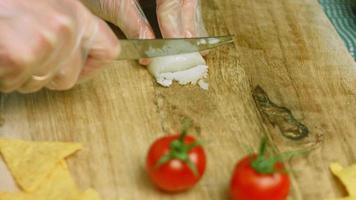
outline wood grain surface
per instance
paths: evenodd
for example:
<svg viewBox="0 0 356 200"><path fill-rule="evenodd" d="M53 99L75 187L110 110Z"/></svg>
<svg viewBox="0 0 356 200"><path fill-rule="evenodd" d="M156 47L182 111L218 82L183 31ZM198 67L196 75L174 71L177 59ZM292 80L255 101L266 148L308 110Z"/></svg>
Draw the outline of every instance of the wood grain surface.
<svg viewBox="0 0 356 200"><path fill-rule="evenodd" d="M201 199L207 200L228 199L228 186L231 173L236 161L247 153L247 147L257 148L261 135L267 134L279 151L303 149L313 149L308 156L294 159L289 164L294 169L293 178L293 189L289 199L316 200L346 195L343 189L329 171L328 166L331 161L338 161L345 165L356 162L356 65L316 0L204 0L203 5L204 17L210 35L235 34L235 44L211 51L207 59L209 67L209 92L192 86L183 87L176 85L167 89L157 85L145 68L132 61L115 62L99 76L91 81L64 92L53 92L45 90L31 95L7 94L0 95L0 116L1 120L0 136L33 140L53 140L82 142L86 148L69 159L70 169L76 180L82 188L93 187L107 200L168 199ZM158 192L150 183L144 170L145 154L151 142L156 138L177 130L181 116L189 116L202 130L202 139L205 143L208 157L208 168L201 182L193 189L185 193L173 195ZM261 86L275 103L289 108L297 119L303 122L310 129L310 135L302 141L292 141L284 138L277 127L272 126L258 111L252 97L251 92L256 85Z"/></svg>

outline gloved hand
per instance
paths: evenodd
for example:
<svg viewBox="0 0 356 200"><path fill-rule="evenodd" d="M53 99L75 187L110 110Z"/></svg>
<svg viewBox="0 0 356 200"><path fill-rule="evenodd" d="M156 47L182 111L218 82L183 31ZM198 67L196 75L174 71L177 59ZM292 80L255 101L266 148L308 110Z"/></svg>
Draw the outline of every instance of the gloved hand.
<svg viewBox="0 0 356 200"><path fill-rule="evenodd" d="M158 20L163 37L189 37L206 36L207 34L204 25L201 13L200 0L156 0L157 4L157 14ZM125 34L129 38L154 38L153 32L137 0L82 0L83 3L96 15L118 26Z"/></svg>
<svg viewBox="0 0 356 200"><path fill-rule="evenodd" d="M16 90L24 93L33 92L45 87L56 90L62 90L70 88L74 85L79 78L88 76L100 68L102 63L99 61L114 59L119 53L119 43L115 36L105 22L93 15L78 0L39 0L35 1L13 0L0 0L0 7L0 92L10 92Z"/></svg>
<svg viewBox="0 0 356 200"><path fill-rule="evenodd" d="M207 36L207 32L204 25L201 13L200 0L156 0L157 8L157 16L162 36L166 38L187 37L196 37ZM118 26L128 38L153 38L155 37L151 27L144 14L137 0L81 0L94 14ZM141 59L140 63L145 65L150 63L148 59ZM203 52L205 55L207 52Z"/></svg>
<svg viewBox="0 0 356 200"><path fill-rule="evenodd" d="M154 34L149 23L146 18L137 0L81 0L94 14L116 25L121 29L128 38L142 38L140 39L146 38L146 39L150 38L154 38Z"/></svg>
<svg viewBox="0 0 356 200"><path fill-rule="evenodd" d="M131 38L150 39L155 38L154 34L151 27L140 6L137 0L81 0L83 4L87 6L94 14L114 24L120 28L126 36L127 38ZM150 59L140 59L139 62L143 65L147 65L150 63Z"/></svg>
<svg viewBox="0 0 356 200"><path fill-rule="evenodd" d="M201 5L199 0L156 0L157 4L157 17L161 32L163 37L171 38L182 37L200 37L207 36L207 31L206 31L201 13Z"/></svg>

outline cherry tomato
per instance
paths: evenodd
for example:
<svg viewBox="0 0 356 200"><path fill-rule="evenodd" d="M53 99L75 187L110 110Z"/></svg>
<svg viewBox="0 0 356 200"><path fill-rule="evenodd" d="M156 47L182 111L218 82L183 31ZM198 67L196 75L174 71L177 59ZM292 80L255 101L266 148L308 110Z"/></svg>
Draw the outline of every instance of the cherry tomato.
<svg viewBox="0 0 356 200"><path fill-rule="evenodd" d="M200 180L204 173L206 166L206 158L205 153L201 145L197 143L196 139L188 135L177 134L160 138L153 143L148 151L146 163L146 167L150 178L155 185L162 190L170 192L177 192L189 189L195 185Z"/></svg>
<svg viewBox="0 0 356 200"><path fill-rule="evenodd" d="M256 154L249 155L240 160L235 167L230 184L230 192L232 200L286 200L290 189L290 179L288 174L285 170L285 167L283 163L279 161L278 157L272 157L268 158L264 155L266 147L266 141L263 141L260 148L260 152L258 155Z"/></svg>

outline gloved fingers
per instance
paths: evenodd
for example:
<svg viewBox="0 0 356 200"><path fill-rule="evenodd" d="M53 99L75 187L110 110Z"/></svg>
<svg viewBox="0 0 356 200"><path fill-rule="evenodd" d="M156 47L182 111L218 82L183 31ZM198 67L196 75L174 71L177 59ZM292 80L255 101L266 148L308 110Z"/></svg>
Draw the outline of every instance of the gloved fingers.
<svg viewBox="0 0 356 200"><path fill-rule="evenodd" d="M188 37L203 37L208 35L203 21L200 2L199 0L157 0L157 16L162 35L167 38ZM200 53L205 56L209 51L204 51Z"/></svg>
<svg viewBox="0 0 356 200"><path fill-rule="evenodd" d="M102 20L95 16L91 15L86 15L87 19L85 20L89 23L83 25L83 28L81 34L80 39L75 46L74 49L77 49L71 57L71 59L65 63L62 64L53 78L46 86L48 88L54 90L64 90L72 88L78 80L78 79L82 77L82 72L89 71L93 72L98 71L105 66L105 63L114 59L118 56L120 51L120 47L119 42L115 35L106 23ZM86 63L91 63L93 59L97 65L87 65Z"/></svg>
<svg viewBox="0 0 356 200"><path fill-rule="evenodd" d="M92 71L94 72L99 70L105 66L105 63L114 59L118 56L120 51L120 47L119 42L115 35L104 21L100 19L95 16L90 16L89 23L85 25L83 29L79 47L74 47L79 51L75 51L73 56L68 62L63 64L59 69L56 74L51 81L46 87L53 90L64 90L72 88L81 76L83 71ZM98 64L88 66L86 63L94 59Z"/></svg>
<svg viewBox="0 0 356 200"><path fill-rule="evenodd" d="M104 21L97 19L98 21L96 34L92 37L88 44L91 47L87 48L89 49L87 57L87 61L85 62L80 74L80 79L88 78L100 71L104 67L105 67L108 62L113 60L119 56L121 49L119 42L115 35Z"/></svg>
<svg viewBox="0 0 356 200"><path fill-rule="evenodd" d="M199 0L183 0L182 9L182 16L184 36L187 37L201 37L206 36L208 35L203 21L202 16L200 2Z"/></svg>
<svg viewBox="0 0 356 200"><path fill-rule="evenodd" d="M27 77L26 81L22 82L22 84L18 86L16 90L21 93L30 93L38 91L44 87L50 80L53 75L50 73L46 74L48 75L41 76L31 75L28 77Z"/></svg>
<svg viewBox="0 0 356 200"><path fill-rule="evenodd" d="M157 0L157 14L158 20L162 35L165 37L198 37L207 36L207 31L206 31L202 16L200 2L199 0Z"/></svg>
<svg viewBox="0 0 356 200"><path fill-rule="evenodd" d="M198 0L193 0L189 1L183 0L182 9L182 23L183 33L185 37L193 37L197 35L196 18L197 11L198 5L197 6Z"/></svg>
<svg viewBox="0 0 356 200"><path fill-rule="evenodd" d="M95 59L100 60L106 60L104 61L115 59L120 54L121 48L118 40L115 35L111 30L109 26L102 20L98 18L96 18L97 22L95 32L95 34L91 35L85 35L84 38L90 38L85 43L86 47L89 51L88 52L88 56Z"/></svg>
<svg viewBox="0 0 356 200"><path fill-rule="evenodd" d="M97 60L90 57L87 58L84 68L81 71L78 80L78 82L81 83L88 80L92 78L101 72L109 63L105 61Z"/></svg>
<svg viewBox="0 0 356 200"><path fill-rule="evenodd" d="M157 17L162 36L165 38L173 38L182 37L184 36L183 31L182 10L182 5L183 1L181 0L157 0L156 5L157 3Z"/></svg>
<svg viewBox="0 0 356 200"><path fill-rule="evenodd" d="M145 66L150 64L151 63L151 59L147 58L142 58L138 60L140 61L138 62L142 65L146 65Z"/></svg>
<svg viewBox="0 0 356 200"><path fill-rule="evenodd" d="M128 38L154 38L154 34L137 0L81 0L94 14L118 26L124 33Z"/></svg>
<svg viewBox="0 0 356 200"><path fill-rule="evenodd" d="M127 38L132 38L151 39L155 38L155 36L152 29L137 0L81 0L90 10L98 16L118 26L123 32ZM150 63L150 59L139 59L140 64L147 65Z"/></svg>
<svg viewBox="0 0 356 200"><path fill-rule="evenodd" d="M69 59L64 63L61 64L61 66L53 77L47 84L43 85L44 86L49 89L54 90L65 90L69 89L73 87L77 81L83 64L82 53L78 50L72 54L70 59Z"/></svg>
<svg viewBox="0 0 356 200"><path fill-rule="evenodd" d="M60 66L61 68L62 63L70 62L69 61L68 57L72 57L73 56L68 53L72 51L69 49L64 49L63 47L63 51L60 52L62 53L67 52L67 53L66 59L64 61L63 57L57 54L53 54L43 65L38 67L32 72L27 81L22 84L17 90L21 93L30 93L38 91L47 85L47 84L51 82L53 78L61 69Z"/></svg>
<svg viewBox="0 0 356 200"><path fill-rule="evenodd" d="M120 17L117 21L119 21L117 23L122 30L128 38L154 38L154 35L152 29L139 4L136 0L124 0L119 2L122 4L118 7L120 7L119 13Z"/></svg>
<svg viewBox="0 0 356 200"><path fill-rule="evenodd" d="M0 78L1 82L0 91L5 92L11 92L19 88L27 81L32 74L45 75L48 71L40 67L44 60L48 59L48 52L52 52L54 44L50 43L44 34L45 31L39 25L35 23L31 24L32 28L26 27L30 24L23 24L21 27L28 31L24 34L19 28L13 24L6 24L0 23L4 29L0 34L1 39L0 42ZM41 33L36 30L43 30ZM35 30L37 31L30 31Z"/></svg>
<svg viewBox="0 0 356 200"><path fill-rule="evenodd" d="M11 22L5 19L0 20L1 26L3 29L0 34L0 49L5 52L4 57L13 62L7 63L12 72L13 76L9 75L0 77L2 86L1 91L12 91L16 90L25 93L37 91L43 87L51 78L56 70L56 66L66 59L68 53L73 45L70 41L75 40L76 34L73 24L74 18L59 10L55 9L52 1L46 1L35 7L22 1L20 4L13 3L11 9L20 9L16 12L22 16L10 16ZM2 62L0 68L7 64ZM32 23L27 23L28 20Z"/></svg>
<svg viewBox="0 0 356 200"><path fill-rule="evenodd" d="M58 71L49 84L46 85L47 88L54 90L64 90L72 88L81 76L83 71L98 71L105 66L105 63L114 59L118 56L120 51L120 47L119 42L115 35L106 23L102 20L95 16L91 15L87 15L87 24L83 25L81 37L79 42L74 49L78 49L69 61L61 66ZM92 61L90 60L95 60L98 64L89 66L85 63Z"/></svg>
<svg viewBox="0 0 356 200"><path fill-rule="evenodd" d="M204 22L202 17L201 6L201 1L199 0L183 0L182 11L182 16L184 35L186 37L204 37L208 36L208 34L205 28ZM210 52L207 50L205 51L199 52L204 56L205 56Z"/></svg>
<svg viewBox="0 0 356 200"><path fill-rule="evenodd" d="M5 93L11 92L15 90L25 82L30 74L28 69L20 64L18 61L18 56L14 56L17 54L12 54L8 52L0 52L0 92L7 92ZM13 51L9 49L11 48L7 48L8 51Z"/></svg>
<svg viewBox="0 0 356 200"><path fill-rule="evenodd" d="M198 0L189 0L191 1L182 0L182 11L181 9L182 15L182 23L183 33L185 37L193 37L198 35L197 32L197 28L196 24L197 22L196 17L198 10Z"/></svg>
<svg viewBox="0 0 356 200"><path fill-rule="evenodd" d="M59 47L60 50L53 53L50 57L39 69L37 73L32 72L32 74L29 78L18 90L19 92L24 93L30 93L35 92L43 88L48 85L54 85L53 88L56 89L67 89L71 88L75 84L67 83L74 79L73 76L76 76L76 69L80 70L82 66L82 61L81 63L82 56L80 50L76 48L72 49L74 45L70 45L69 46L70 42L62 42L62 47Z"/></svg>
<svg viewBox="0 0 356 200"><path fill-rule="evenodd" d="M22 93L28 93L35 92L41 89L50 82L53 77L57 72L63 62L68 62L67 60L71 57L71 53L76 42L77 38L71 34L72 30L70 22L63 19L59 19L59 21L64 20L66 21L59 22L54 19L51 24L46 31L44 27L42 32L43 42L36 42L43 50L47 51L46 57L42 59L31 68L30 75L25 83L23 83L21 87L17 90ZM56 37L57 33L61 35L61 37ZM47 46L42 45L47 43ZM58 22L60 24L55 24Z"/></svg>
<svg viewBox="0 0 356 200"><path fill-rule="evenodd" d="M14 72L10 74L6 74L5 76L0 76L0 91L6 93L12 92L19 88L22 84L28 80L28 76L30 76L26 73L20 73Z"/></svg>

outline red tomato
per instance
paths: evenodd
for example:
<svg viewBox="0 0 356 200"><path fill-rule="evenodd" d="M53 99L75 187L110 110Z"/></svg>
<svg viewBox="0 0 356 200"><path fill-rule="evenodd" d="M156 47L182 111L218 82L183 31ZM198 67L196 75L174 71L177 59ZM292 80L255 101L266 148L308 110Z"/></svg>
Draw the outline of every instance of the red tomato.
<svg viewBox="0 0 356 200"><path fill-rule="evenodd" d="M205 153L201 145L195 146L189 150L186 149L186 153L180 154L179 158L175 158L169 159L161 165L157 166L157 164L162 157L167 155L168 153L172 152L172 143L179 141L180 134L160 138L153 143L150 148L148 153L146 162L146 166L149 176L154 183L162 190L172 192L176 192L186 190L194 186L200 179L204 173L206 166L206 158ZM193 137L189 136L184 136L184 142L177 146L184 146L182 150L197 141ZM195 165L197 174L194 174L193 170L188 166L187 162L183 161L183 160L188 158Z"/></svg>
<svg viewBox="0 0 356 200"><path fill-rule="evenodd" d="M231 182L230 187L231 196L233 200L283 200L287 199L288 194L290 187L290 180L288 174L280 171L284 169L283 163L279 162L275 163L274 166L275 172L271 173L258 173L252 166L252 162L258 157L255 155L249 155L238 162L234 170Z"/></svg>

